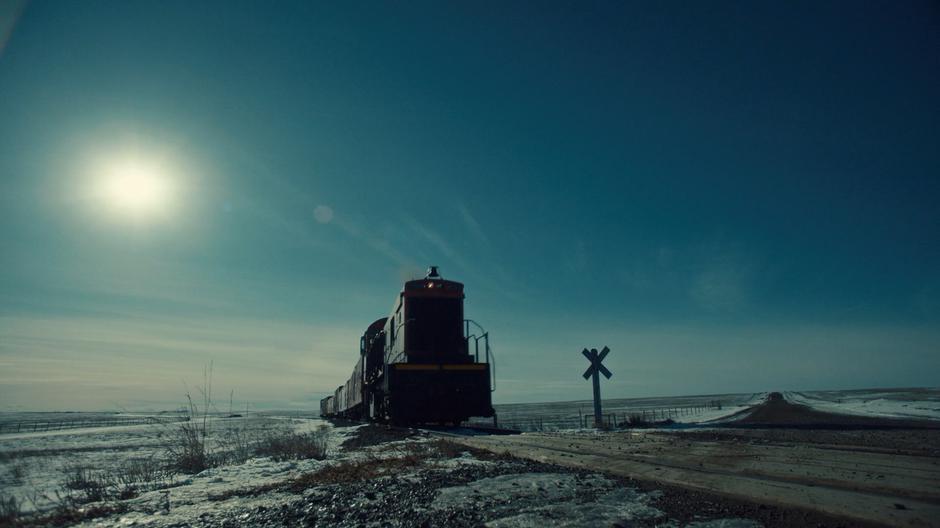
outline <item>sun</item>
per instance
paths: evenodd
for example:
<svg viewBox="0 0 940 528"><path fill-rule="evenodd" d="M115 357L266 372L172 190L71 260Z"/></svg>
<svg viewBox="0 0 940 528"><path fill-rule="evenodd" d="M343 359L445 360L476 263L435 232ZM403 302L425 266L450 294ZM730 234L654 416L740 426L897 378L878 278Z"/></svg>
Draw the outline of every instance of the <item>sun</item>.
<svg viewBox="0 0 940 528"><path fill-rule="evenodd" d="M158 164L139 159L129 159L109 164L103 169L98 185L98 195L102 202L114 212L134 218L152 218L165 215L172 206L175 198L175 185L171 173Z"/></svg>

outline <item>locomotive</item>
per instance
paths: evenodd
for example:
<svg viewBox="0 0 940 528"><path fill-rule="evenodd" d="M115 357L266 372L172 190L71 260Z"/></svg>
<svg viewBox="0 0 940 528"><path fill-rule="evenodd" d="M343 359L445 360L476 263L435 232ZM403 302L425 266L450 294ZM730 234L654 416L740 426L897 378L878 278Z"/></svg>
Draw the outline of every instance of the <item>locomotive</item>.
<svg viewBox="0 0 940 528"><path fill-rule="evenodd" d="M495 380L488 333L474 321L464 318L464 284L441 278L436 266L431 266L423 279L407 281L397 297L390 315L375 321L366 329L360 340L359 358L348 380L320 402L320 415L329 418L366 419L397 424L440 423L457 425L471 417L494 417L491 398Z"/></svg>

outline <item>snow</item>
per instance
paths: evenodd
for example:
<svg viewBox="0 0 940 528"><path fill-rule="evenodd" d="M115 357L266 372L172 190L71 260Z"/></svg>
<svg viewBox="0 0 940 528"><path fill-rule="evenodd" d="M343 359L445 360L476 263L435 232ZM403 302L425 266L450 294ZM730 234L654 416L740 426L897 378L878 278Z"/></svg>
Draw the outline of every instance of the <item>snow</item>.
<svg viewBox="0 0 940 528"><path fill-rule="evenodd" d="M442 488L429 508L440 510L458 510L467 506L488 511L497 517L484 525L490 528L556 528L594 526L631 526L635 523L665 518L665 514L649 503L661 495L657 491L646 493L624 487L603 475L595 474L584 477L566 473L520 473L480 479L463 486ZM691 523L687 526L698 528L760 528L760 524L749 520L737 519L721 519L712 521ZM670 522L662 526L676 526Z"/></svg>
<svg viewBox="0 0 940 528"><path fill-rule="evenodd" d="M349 453L339 449L340 444L360 426L334 427L320 420L262 416L244 418L210 420L210 430L219 433L234 429L247 432L286 426L297 432L317 431L327 426L328 459L279 462L267 457L254 457L240 463L211 468L194 475L175 475L163 481L147 483L136 497L122 501L126 512L87 521L77 525L86 528L112 526L144 526L157 528L192 524L195 520L217 522L227 519L250 521L248 512L262 506L267 509L293 506L299 498L297 494L277 491L277 486L300 476L332 465L354 460L399 457L415 453L434 440L430 438L392 442ZM497 517L486 525L496 528L611 525L616 522L662 518L664 514L649 504L659 493L641 493L600 475L583 476L566 473L524 473L481 479L462 486L440 489L429 508L464 509L469 504L495 512ZM179 424L99 427L43 432L0 435L0 460L3 470L0 477L5 494L12 494L22 502L24 510L46 510L59 505L66 469L77 465L104 472L115 472L129 459L165 457L167 445ZM426 459L424 467L440 471L453 471L461 468L490 466L501 462L476 459L468 450L452 458ZM722 524L698 524L699 528L751 528L751 524L735 524L733 520L722 520ZM303 492L306 497L325 492L317 487ZM23 475L15 476L13 469L19 463ZM407 471L401 476L419 478ZM268 485L272 490L257 493ZM81 508L96 506L93 502Z"/></svg>
<svg viewBox="0 0 940 528"><path fill-rule="evenodd" d="M768 393L755 393L644 398L603 400L602 405L604 419L619 424L633 415L638 415L651 422L669 419L678 424L700 424L723 419L762 401ZM593 403L588 401L557 402L495 405L500 425L507 428L525 431L571 431L580 429L583 423L592 424ZM476 421L480 424L487 425L492 422Z"/></svg>
<svg viewBox="0 0 940 528"><path fill-rule="evenodd" d="M475 458L471 453L466 451L461 453L458 457L446 459L435 460L431 462L432 467L441 468L452 469L463 466L489 466L494 464L494 462Z"/></svg>
<svg viewBox="0 0 940 528"><path fill-rule="evenodd" d="M152 461L155 467L162 465L179 423L125 426L98 427L0 435L0 484L5 495L16 497L24 512L48 510L58 505L69 492L65 485L67 474L77 468L84 468L113 478L122 475L130 461ZM295 462L276 462L267 458L253 458L242 464L212 468L194 476L176 475L152 482L143 483L142 488L166 488L143 493L129 503L157 509L157 505L168 497L173 504L187 504L205 501L208 496L218 496L249 485L256 486L287 479L318 467L321 462L310 460ZM333 428L321 420L258 416L231 419L211 418L208 422L209 431L219 444L230 430L246 434L259 434L277 427L287 428L296 432L309 432L325 426L330 428L327 438L327 453L338 451L339 446L353 430L359 427Z"/></svg>
<svg viewBox="0 0 940 528"><path fill-rule="evenodd" d="M206 514L220 515L233 510L240 510L259 505L273 507L297 500L296 494L270 492L255 497L248 495L232 495L225 499L226 494L248 490L285 481L325 466L326 462L314 460L276 462L268 458L255 458L241 464L212 468L180 481L173 487L147 492L127 502L131 511L121 516L120 521L124 525L163 526L183 523ZM78 526L111 526L114 519L105 518L88 522Z"/></svg>
<svg viewBox="0 0 940 528"><path fill-rule="evenodd" d="M266 457L255 457L241 463L212 468L195 475L162 476L141 486L139 496L125 501L128 513L86 522L83 526L139 525L157 527L186 524L191 520L204 517L221 518L261 506L271 509L297 501L297 494L272 491L253 495L245 492L276 485L333 464L366 458L400 457L420 453L420 446L431 439L405 440L349 453L340 450L340 445L361 426L335 427L316 418L260 416L209 419L210 430L218 437L229 431L255 434L277 428L307 433L326 427L328 459L278 462ZM108 474L119 474L131 460L151 460L161 464L180 424L117 425L34 432L0 434L0 489L5 497L14 496L24 511L47 510L61 504L66 475L70 468L82 467ZM497 514L488 526L503 527L611 525L658 518L663 514L649 504L655 495L625 488L599 474L586 477L564 473L526 473L481 479L464 486L441 489L430 508L453 508L474 504ZM940 419L940 390L903 390L785 392L786 399L825 411L881 416ZM765 398L765 393L724 399L721 407L704 405L672 418L679 423L706 425L719 422ZM447 471L471 466L482 467L500 462L477 459L468 451L454 458L427 459L427 468ZM694 528L751 528L755 523L737 518L689 524ZM584 429L577 434L599 434L595 429ZM670 405L669 399L657 399L656 405ZM318 493L316 487L305 493ZM531 405L530 413L540 408Z"/></svg>
<svg viewBox="0 0 940 528"><path fill-rule="evenodd" d="M30 433L0 435L0 457L7 461L0 470L0 478L5 492L16 497L23 503L22 508L27 511L47 509L57 504L58 500L56 493L62 490L66 470L71 467L89 467L99 469L117 469L117 459L122 462L132 458L145 459L152 457L163 451L165 442L159 425L140 425L123 427L106 427Z"/></svg>
<svg viewBox="0 0 940 528"><path fill-rule="evenodd" d="M785 397L791 402L805 405L821 411L868 416L873 416L914 419L925 419L940 420L940 389L895 389L893 390L832 391L800 392L786 392Z"/></svg>
<svg viewBox="0 0 940 528"><path fill-rule="evenodd" d="M481 479L464 486L441 489L431 505L431 509L459 509L473 503L474 507L497 513L498 518L487 523L486 526L496 528L530 528L580 526L609 526L613 523L662 517L662 512L648 505L654 494L646 494L618 486L615 482L599 475L592 475L584 480L570 474L538 473L524 473Z"/></svg>
<svg viewBox="0 0 940 528"><path fill-rule="evenodd" d="M686 528L762 528L761 524L748 519L716 519L718 520L702 521L697 521L686 525Z"/></svg>
<svg viewBox="0 0 940 528"><path fill-rule="evenodd" d="M749 398L742 400L735 404L723 406L721 409L713 408L709 408L689 416L679 416L673 420L677 423L696 424L719 423L732 416L738 413L762 402L766 397L768 393L755 393Z"/></svg>

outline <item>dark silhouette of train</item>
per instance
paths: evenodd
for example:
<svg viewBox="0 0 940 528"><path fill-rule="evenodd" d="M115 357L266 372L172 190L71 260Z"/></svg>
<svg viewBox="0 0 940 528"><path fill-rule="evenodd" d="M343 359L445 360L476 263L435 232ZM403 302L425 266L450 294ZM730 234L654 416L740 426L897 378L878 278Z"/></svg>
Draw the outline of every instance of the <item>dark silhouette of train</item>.
<svg viewBox="0 0 940 528"><path fill-rule="evenodd" d="M389 316L375 321L367 328L360 341L360 355L350 378L331 395L320 401L320 413L323 417L361 420L366 419L397 424L438 423L457 424L471 417L494 417L491 399L494 381L488 335L476 322L464 318L463 283L445 280L439 275L436 266L431 266L425 278L406 282Z"/></svg>

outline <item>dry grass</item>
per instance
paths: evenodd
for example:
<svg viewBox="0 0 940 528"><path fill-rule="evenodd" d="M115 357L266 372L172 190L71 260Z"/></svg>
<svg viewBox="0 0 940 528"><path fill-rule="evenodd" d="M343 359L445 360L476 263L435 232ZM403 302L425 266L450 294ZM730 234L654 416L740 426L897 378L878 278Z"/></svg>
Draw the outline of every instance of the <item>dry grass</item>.
<svg viewBox="0 0 940 528"><path fill-rule="evenodd" d="M0 526L15 526L21 514L21 506L18 500L13 495L7 496L3 493L0 493Z"/></svg>
<svg viewBox="0 0 940 528"><path fill-rule="evenodd" d="M303 475L289 483L287 487L290 491L299 492L311 487L327 484L338 484L362 481L372 479L402 470L413 469L422 465L423 460L415 455L407 455L403 457L382 459L372 458L356 461L350 461L327 467L315 472Z"/></svg>
<svg viewBox="0 0 940 528"><path fill-rule="evenodd" d="M431 458L446 459L458 458L468 453L473 457L479 460L500 461L518 460L514 455L497 454L493 452L473 447L444 439L438 439L425 443L432 454Z"/></svg>
<svg viewBox="0 0 940 528"><path fill-rule="evenodd" d="M213 454L212 462L217 465L237 464L242 463L255 455L254 445L258 442L257 435L251 433L240 426L242 424L234 424L229 423L221 434L216 439L218 450Z"/></svg>
<svg viewBox="0 0 940 528"><path fill-rule="evenodd" d="M627 418L625 425L628 427L648 427L652 425L652 422L646 419L645 415L641 414L630 414Z"/></svg>
<svg viewBox="0 0 940 528"><path fill-rule="evenodd" d="M468 452L480 459L499 459L504 458L486 451L476 449L443 439L438 439L428 442L417 442L404 444L402 456L383 458L372 456L362 460L348 461L303 475L287 484L287 490L298 492L311 487L328 484L340 484L368 480L423 467L428 461L457 458Z"/></svg>
<svg viewBox="0 0 940 528"><path fill-rule="evenodd" d="M322 460L326 458L329 427L323 426L314 432L302 433L297 433L286 431L275 432L267 435L258 442L254 450L256 454L270 457L277 461L311 459Z"/></svg>
<svg viewBox="0 0 940 528"><path fill-rule="evenodd" d="M198 473L212 466L211 456L208 445L209 433L209 415L212 402L212 362L203 371L203 385L196 388L200 394L202 402L201 406L197 403L188 387L185 394L187 401L187 420L178 427L172 437L168 451L173 467L184 473Z"/></svg>
<svg viewBox="0 0 940 528"><path fill-rule="evenodd" d="M482 460L506 461L517 460L515 456L507 454L498 454L470 447L443 439L438 439L426 442L414 442L401 445L399 455L386 458L379 458L368 452L365 459L344 462L311 472L289 481L272 483L250 488L228 490L222 493L208 496L209 501L227 500L234 497L255 496L273 491L282 491L299 493L309 488L325 485L354 483L418 469L435 460L458 458L469 452L476 458Z"/></svg>
<svg viewBox="0 0 940 528"><path fill-rule="evenodd" d="M152 457L127 460L118 467L108 470L96 469L82 465L73 465L65 468L63 486L55 493L63 509L74 508L84 504L103 501L129 499L137 496L140 492L164 486L175 473L173 469L168 468Z"/></svg>
<svg viewBox="0 0 940 528"><path fill-rule="evenodd" d="M97 470L81 465L66 467L63 493L61 495L62 500L71 506L91 502L98 502L111 496L110 490L115 484L114 477L101 470Z"/></svg>
<svg viewBox="0 0 940 528"><path fill-rule="evenodd" d="M51 512L42 515L19 518L16 522L9 525L23 528L61 526L70 526L82 522L125 512L127 508L119 503L114 504L98 505L79 509L68 507L61 507ZM0 526L7 526L1 522Z"/></svg>

